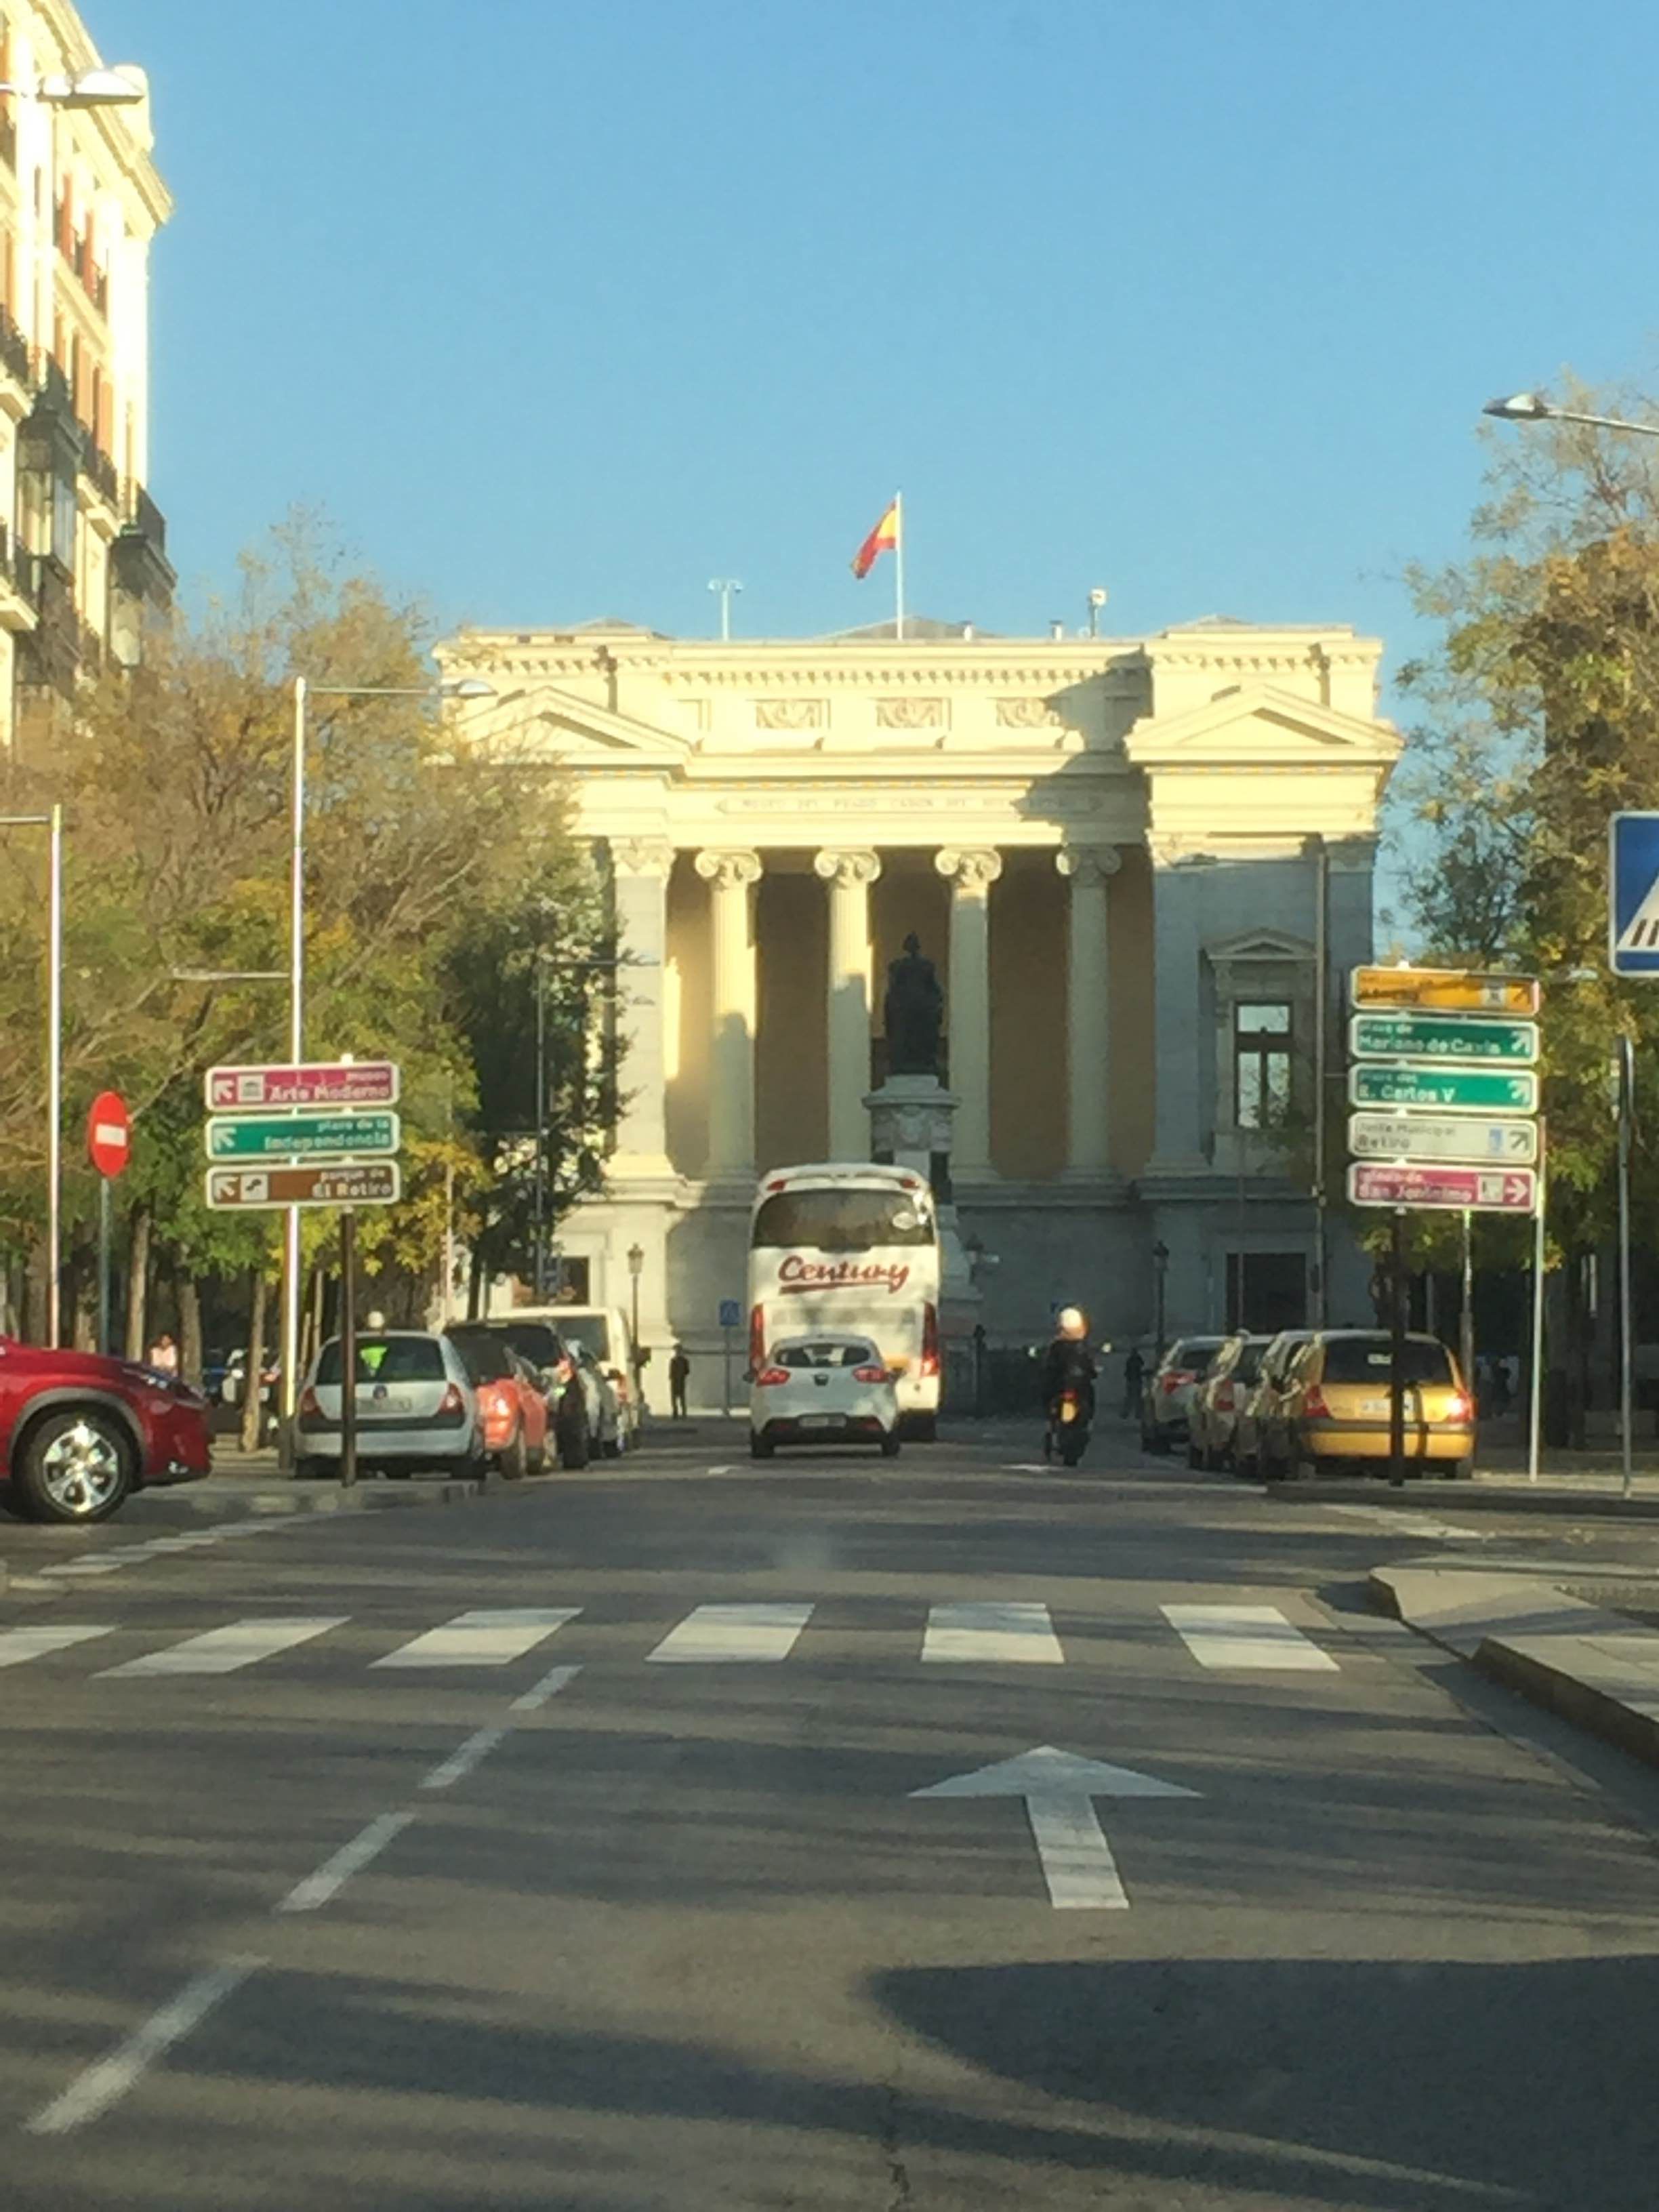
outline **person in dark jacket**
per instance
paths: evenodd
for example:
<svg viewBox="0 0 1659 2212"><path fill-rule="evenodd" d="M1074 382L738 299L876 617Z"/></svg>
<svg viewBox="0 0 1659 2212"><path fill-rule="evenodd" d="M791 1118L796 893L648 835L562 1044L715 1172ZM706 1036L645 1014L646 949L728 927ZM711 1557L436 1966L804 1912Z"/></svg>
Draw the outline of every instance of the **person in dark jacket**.
<svg viewBox="0 0 1659 2212"><path fill-rule="evenodd" d="M1076 1388L1083 1400L1085 1419L1093 1420L1097 1364L1087 1344L1088 1322L1080 1308L1063 1307L1056 1317L1055 1334L1045 1353L1042 1372L1044 1407L1050 1410L1063 1389Z"/></svg>
<svg viewBox="0 0 1659 2212"><path fill-rule="evenodd" d="M1139 1413L1146 1369L1145 1360L1138 1346L1133 1346L1124 1361L1122 1418L1127 1419L1134 1418Z"/></svg>

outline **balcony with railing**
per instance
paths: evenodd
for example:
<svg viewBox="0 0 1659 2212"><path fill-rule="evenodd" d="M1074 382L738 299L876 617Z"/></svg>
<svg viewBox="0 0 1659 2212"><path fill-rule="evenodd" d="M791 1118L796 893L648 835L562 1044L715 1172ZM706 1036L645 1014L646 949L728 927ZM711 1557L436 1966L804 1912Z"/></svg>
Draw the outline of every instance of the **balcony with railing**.
<svg viewBox="0 0 1659 2212"><path fill-rule="evenodd" d="M94 434L83 427L83 444L81 457L81 471L92 483L110 508L118 512L120 505L120 480L114 461L96 442Z"/></svg>
<svg viewBox="0 0 1659 2212"><path fill-rule="evenodd" d="M166 553L166 521L162 512L143 486L129 484L128 518L112 545L111 556L117 588L160 607L170 603L178 579Z"/></svg>
<svg viewBox="0 0 1659 2212"><path fill-rule="evenodd" d="M13 534L3 523L0 523L0 629L21 632L34 628L36 618L33 596L32 564L29 556L17 550Z"/></svg>
<svg viewBox="0 0 1659 2212"><path fill-rule="evenodd" d="M75 602L72 573L50 553L24 556L36 619L33 629L19 637L17 644L17 675L22 685L53 689L67 697L74 692L81 661L82 627Z"/></svg>
<svg viewBox="0 0 1659 2212"><path fill-rule="evenodd" d="M33 390L33 375L29 346L9 308L0 303L0 367L11 379L21 392L27 395Z"/></svg>

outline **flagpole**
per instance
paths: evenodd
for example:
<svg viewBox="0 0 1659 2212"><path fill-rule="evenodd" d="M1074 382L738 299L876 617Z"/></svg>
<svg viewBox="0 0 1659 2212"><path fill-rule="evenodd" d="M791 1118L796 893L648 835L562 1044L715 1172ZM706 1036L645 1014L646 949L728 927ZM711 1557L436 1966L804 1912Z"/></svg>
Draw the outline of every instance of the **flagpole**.
<svg viewBox="0 0 1659 2212"><path fill-rule="evenodd" d="M904 556L904 532L902 494L896 494L893 504L895 515L896 640L902 641L905 633Z"/></svg>

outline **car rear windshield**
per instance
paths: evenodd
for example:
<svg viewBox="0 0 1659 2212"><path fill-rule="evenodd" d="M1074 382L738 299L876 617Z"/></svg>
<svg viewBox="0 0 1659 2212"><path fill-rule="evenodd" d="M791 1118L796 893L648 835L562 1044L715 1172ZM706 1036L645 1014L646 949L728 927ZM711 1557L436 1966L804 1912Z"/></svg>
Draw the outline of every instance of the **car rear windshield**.
<svg viewBox="0 0 1659 2212"><path fill-rule="evenodd" d="M478 1335L495 1336L537 1368L547 1370L554 1369L566 1354L558 1334L545 1323L526 1322L494 1322L475 1333Z"/></svg>
<svg viewBox="0 0 1659 2212"><path fill-rule="evenodd" d="M561 1319L560 1328L567 1344L579 1346L587 1351L599 1364L616 1364L617 1355L613 1353L611 1339L610 1317L603 1313L573 1315Z"/></svg>
<svg viewBox="0 0 1659 2212"><path fill-rule="evenodd" d="M1324 1347L1322 1380L1327 1383L1388 1383L1390 1373L1390 1341L1385 1334L1370 1337L1332 1339ZM1408 1339L1404 1346L1403 1380L1409 1384L1449 1384L1453 1379L1449 1355L1443 1345Z"/></svg>
<svg viewBox="0 0 1659 2212"><path fill-rule="evenodd" d="M1232 1372L1236 1380L1251 1384L1260 1378L1262 1364L1270 1340L1263 1340L1258 1342L1248 1342L1241 1348Z"/></svg>
<svg viewBox="0 0 1659 2212"><path fill-rule="evenodd" d="M356 1378L361 1382L441 1381L447 1376L441 1348L436 1339L421 1336L383 1338L359 1337L356 1346ZM317 1381L321 1384L338 1384L342 1376L341 1348L337 1339L325 1346L319 1364Z"/></svg>
<svg viewBox="0 0 1659 2212"><path fill-rule="evenodd" d="M459 1352L471 1379L475 1382L506 1379L513 1373L511 1348L506 1338L488 1331L450 1332L451 1340Z"/></svg>
<svg viewBox="0 0 1659 2212"><path fill-rule="evenodd" d="M775 1355L777 1364L788 1368L855 1367L878 1363L878 1354L868 1342L836 1339L780 1345Z"/></svg>
<svg viewBox="0 0 1659 2212"><path fill-rule="evenodd" d="M1179 1340L1166 1355L1164 1364L1168 1368L1201 1370L1207 1367L1216 1352L1225 1340L1218 1336Z"/></svg>
<svg viewBox="0 0 1659 2212"><path fill-rule="evenodd" d="M932 1212L914 1195L884 1189L850 1188L777 1193L765 1200L756 1215L751 1240L754 1249L801 1249L835 1253L862 1251L878 1247L927 1246L933 1241Z"/></svg>

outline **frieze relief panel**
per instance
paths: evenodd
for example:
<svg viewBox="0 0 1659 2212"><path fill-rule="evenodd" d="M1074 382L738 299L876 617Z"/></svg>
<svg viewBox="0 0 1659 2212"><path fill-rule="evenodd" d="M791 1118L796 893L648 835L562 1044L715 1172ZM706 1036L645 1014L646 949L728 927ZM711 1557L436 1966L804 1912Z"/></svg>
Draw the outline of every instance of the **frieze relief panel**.
<svg viewBox="0 0 1659 2212"><path fill-rule="evenodd" d="M1070 726L1060 714L1046 698L1001 698L995 702L996 720L1000 726L1016 729L1065 728Z"/></svg>
<svg viewBox="0 0 1659 2212"><path fill-rule="evenodd" d="M878 727L908 732L944 729L949 724L946 702L940 698L917 697L879 700L876 702L876 721Z"/></svg>
<svg viewBox="0 0 1659 2212"><path fill-rule="evenodd" d="M824 700L808 698L758 700L755 702L756 727L765 730L798 733L820 731L828 726L828 707Z"/></svg>

